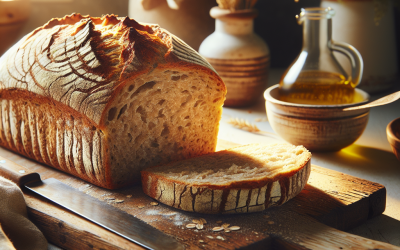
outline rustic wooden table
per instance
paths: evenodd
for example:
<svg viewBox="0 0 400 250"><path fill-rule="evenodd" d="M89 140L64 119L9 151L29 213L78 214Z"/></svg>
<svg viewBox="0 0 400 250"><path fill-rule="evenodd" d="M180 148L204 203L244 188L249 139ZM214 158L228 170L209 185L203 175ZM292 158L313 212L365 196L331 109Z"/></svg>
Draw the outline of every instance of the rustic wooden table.
<svg viewBox="0 0 400 250"><path fill-rule="evenodd" d="M372 219L360 226L349 231L354 234L395 245L400 247L400 163L393 154L386 136L386 126L392 120L400 116L400 100L391 104L384 106L372 108L370 112L369 122L362 136L352 145L337 152L323 153L313 153L312 163L317 165L371 181L379 183L385 186L387 190L387 202L385 212L381 215ZM268 122L265 111L265 106L262 98L256 105L245 108L230 108L224 107L221 124L220 125L219 138L241 144L256 143L256 142L269 143L274 143L283 141L272 129ZM246 131L235 128L227 122L232 118L246 119L249 123L254 124L262 131L267 132L262 134L251 133ZM269 80L268 86L270 86L278 83L279 79L284 70L271 69ZM384 93L372 95L370 99L376 99L400 89L400 81L397 86Z"/></svg>

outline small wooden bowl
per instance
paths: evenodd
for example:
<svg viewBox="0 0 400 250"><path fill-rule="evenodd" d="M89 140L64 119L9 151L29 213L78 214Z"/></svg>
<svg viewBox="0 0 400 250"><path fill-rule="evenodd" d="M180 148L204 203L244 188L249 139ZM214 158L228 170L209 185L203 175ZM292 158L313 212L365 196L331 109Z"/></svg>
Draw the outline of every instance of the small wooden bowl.
<svg viewBox="0 0 400 250"><path fill-rule="evenodd" d="M387 137L393 151L399 161L400 161L400 118L396 118L398 119L395 119L389 123L386 129Z"/></svg>
<svg viewBox="0 0 400 250"><path fill-rule="evenodd" d="M268 120L274 131L291 144L304 146L311 151L336 151L350 145L360 137L364 130L367 124L369 115L369 108L351 111L343 111L343 109L349 107L361 104L361 103L354 104L332 105L314 105L300 104L285 102L279 100L278 85L274 85L264 92L264 97L266 101L266 109ZM363 103L368 101L370 95L359 89L355 90L364 97Z"/></svg>

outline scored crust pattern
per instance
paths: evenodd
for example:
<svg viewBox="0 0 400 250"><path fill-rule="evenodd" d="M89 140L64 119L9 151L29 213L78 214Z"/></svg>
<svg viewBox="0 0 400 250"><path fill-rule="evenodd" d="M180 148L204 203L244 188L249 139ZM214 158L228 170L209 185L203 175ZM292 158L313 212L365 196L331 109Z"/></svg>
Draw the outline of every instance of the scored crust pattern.
<svg viewBox="0 0 400 250"><path fill-rule="evenodd" d="M60 31L60 25L52 28L41 30L35 35L35 39L31 42L21 45L13 56L9 56L5 58L6 62L2 66L8 69L1 69L1 72L7 71L8 75L2 74L4 78L1 78L2 88L19 88L28 90L39 95L47 97L71 107L80 112L86 115L98 123L99 119L98 113L102 111L109 98L112 85L111 77L100 73L98 69L101 65L90 45L91 38L90 33L93 32L93 23L89 20L85 20L83 27L76 35L64 39L62 42L54 43L55 38Z"/></svg>
<svg viewBox="0 0 400 250"><path fill-rule="evenodd" d="M131 42L129 36L134 28L129 28L129 21L121 22L114 17L110 17L109 24L121 23L121 25L115 25L111 28L106 24L98 24L97 27L92 19L74 15L66 18L65 24L61 23L51 28L38 29L15 46L14 50L4 56L5 62L0 63L0 88L5 89L24 89L64 104L84 114L98 124L102 113L111 95L112 91L120 80L123 69L127 70L126 66L135 67L129 64L134 60L128 53ZM81 20L73 25L67 25L70 20L75 18L81 18ZM127 58L120 57L124 52ZM123 52L124 43L128 44ZM50 22L47 26L52 26Z"/></svg>
<svg viewBox="0 0 400 250"><path fill-rule="evenodd" d="M24 89L64 104L82 113L99 125L101 115L112 95L112 91L122 83L125 77L131 77L131 72L138 72L156 66L161 62L166 62L164 56L171 52L171 60L175 57L181 60L203 66L213 70L209 63L181 40L168 32L155 25L144 26L129 18L119 19L112 15L101 18L92 18L74 14L61 20L55 19L24 38L2 57L0 64L0 89Z"/></svg>

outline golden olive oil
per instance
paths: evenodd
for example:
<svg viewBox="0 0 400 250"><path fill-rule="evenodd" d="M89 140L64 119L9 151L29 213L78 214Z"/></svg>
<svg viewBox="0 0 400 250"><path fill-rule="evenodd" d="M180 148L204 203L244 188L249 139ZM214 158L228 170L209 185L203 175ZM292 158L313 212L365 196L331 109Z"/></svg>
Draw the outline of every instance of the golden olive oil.
<svg viewBox="0 0 400 250"><path fill-rule="evenodd" d="M363 97L354 90L355 86L352 82L346 80L345 76L335 73L315 71L302 71L299 75L296 80L292 83L285 82L282 80L279 88L280 100L293 103L319 105L331 105L357 103L363 101Z"/></svg>

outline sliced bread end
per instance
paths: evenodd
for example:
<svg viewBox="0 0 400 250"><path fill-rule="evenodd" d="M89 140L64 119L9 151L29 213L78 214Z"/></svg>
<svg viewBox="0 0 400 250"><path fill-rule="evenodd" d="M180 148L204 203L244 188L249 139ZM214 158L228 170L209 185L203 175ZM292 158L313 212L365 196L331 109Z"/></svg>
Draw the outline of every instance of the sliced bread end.
<svg viewBox="0 0 400 250"><path fill-rule="evenodd" d="M302 146L295 146L288 144L275 144L271 145L251 144L189 159L146 169L141 173L144 192L151 197L167 205L187 211L212 214L223 213L244 213L262 211L269 207L281 205L299 194L307 182L311 169L311 153Z"/></svg>

